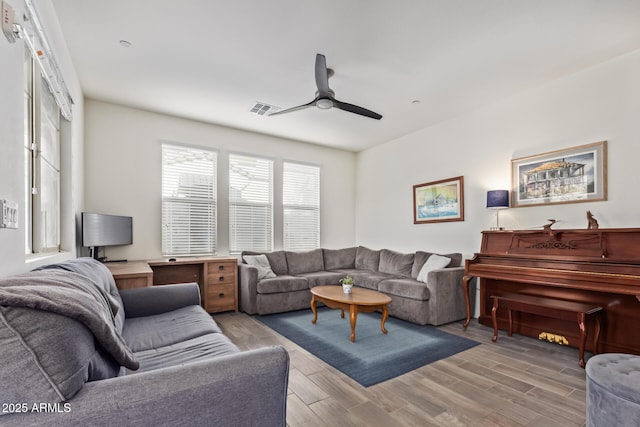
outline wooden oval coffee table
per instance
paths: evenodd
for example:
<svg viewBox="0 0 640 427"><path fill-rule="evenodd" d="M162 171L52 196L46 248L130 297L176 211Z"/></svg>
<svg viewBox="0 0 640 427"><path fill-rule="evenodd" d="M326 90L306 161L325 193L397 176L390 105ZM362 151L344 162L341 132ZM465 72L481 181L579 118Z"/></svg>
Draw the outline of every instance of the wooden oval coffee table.
<svg viewBox="0 0 640 427"><path fill-rule="evenodd" d="M344 311L349 309L351 332L350 338L351 342L355 342L355 331L358 312L372 312L379 309L382 309L381 329L384 334L388 333L384 326L388 315L388 311L387 304L391 302L391 298L383 293L368 289L353 287L352 293L346 294L342 291L342 286L316 286L311 289L312 296L311 303L311 308L314 314L312 322L314 325L317 320L317 311L316 306L317 302L323 302L328 308L341 309L341 317L344 318Z"/></svg>

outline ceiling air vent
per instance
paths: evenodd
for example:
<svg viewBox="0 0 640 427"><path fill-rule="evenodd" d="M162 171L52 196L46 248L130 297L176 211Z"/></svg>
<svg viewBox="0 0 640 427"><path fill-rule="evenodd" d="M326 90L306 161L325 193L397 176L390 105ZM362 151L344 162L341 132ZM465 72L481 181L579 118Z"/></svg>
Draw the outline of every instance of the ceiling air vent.
<svg viewBox="0 0 640 427"><path fill-rule="evenodd" d="M268 115L272 113L280 110L280 108L275 106L260 102L256 102L254 106L250 109L250 112L253 113L260 115Z"/></svg>

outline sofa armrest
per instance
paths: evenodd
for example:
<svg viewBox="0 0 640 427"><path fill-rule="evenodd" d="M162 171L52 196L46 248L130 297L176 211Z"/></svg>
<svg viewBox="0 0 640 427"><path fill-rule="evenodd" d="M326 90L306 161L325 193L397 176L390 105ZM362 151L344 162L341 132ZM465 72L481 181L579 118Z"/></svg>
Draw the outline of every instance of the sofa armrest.
<svg viewBox="0 0 640 427"><path fill-rule="evenodd" d="M238 280L240 307L241 311L245 312L248 314L257 314L257 294L258 272L257 268L248 264L238 263Z"/></svg>
<svg viewBox="0 0 640 427"><path fill-rule="evenodd" d="M430 292L429 307L430 319L430 323L437 326L443 324L459 320L466 317L466 307L464 293L461 283L465 268L463 267L455 267L449 268L439 269L429 272L427 280L427 286ZM470 295L472 303L472 308L475 303L475 284L470 284Z"/></svg>
<svg viewBox="0 0 640 427"><path fill-rule="evenodd" d="M11 426L41 425L142 426L194 426L198 425L219 426L286 426L286 408L289 362L289 355L283 347L275 346L214 358L210 360L87 383L67 404L60 404L60 411L55 413L35 412L2 416L2 423Z"/></svg>
<svg viewBox="0 0 640 427"><path fill-rule="evenodd" d="M163 285L149 287L129 289L120 291L120 295L123 301L125 313L125 317L129 318L146 316L164 313L192 305L200 305L200 291L197 283L189 283L185 284Z"/></svg>

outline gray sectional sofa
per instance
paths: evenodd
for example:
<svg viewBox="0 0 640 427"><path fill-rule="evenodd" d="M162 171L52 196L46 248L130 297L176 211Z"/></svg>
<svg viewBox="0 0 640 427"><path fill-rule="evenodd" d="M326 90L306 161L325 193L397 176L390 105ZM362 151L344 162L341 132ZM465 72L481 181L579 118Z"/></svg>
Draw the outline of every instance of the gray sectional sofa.
<svg viewBox="0 0 640 427"><path fill-rule="evenodd" d="M390 315L415 323L438 325L462 319L466 316L465 298L460 284L465 269L461 265L462 255L458 253L443 255L451 260L446 267L428 272L426 283L417 279L425 263L434 254L420 251L406 254L386 249L374 250L360 246L341 249L319 249L303 252L279 251L264 253L246 251L241 254L243 262L239 264L239 290L241 310L249 314L270 314L309 308L311 296L310 288L321 285L337 285L340 279L348 275L354 278L356 286L377 290L390 296L392 300L389 306ZM259 279L263 274L260 268L246 263L247 258L257 255L264 255L273 274ZM472 298L476 292L470 292Z"/></svg>
<svg viewBox="0 0 640 427"><path fill-rule="evenodd" d="M0 404L0 426L49 425L192 426L196 425L285 426L289 360L287 352L279 346L241 352L222 332L212 317L200 307L200 294L197 284L166 285L119 292L108 269L93 259L81 258L0 280Z"/></svg>

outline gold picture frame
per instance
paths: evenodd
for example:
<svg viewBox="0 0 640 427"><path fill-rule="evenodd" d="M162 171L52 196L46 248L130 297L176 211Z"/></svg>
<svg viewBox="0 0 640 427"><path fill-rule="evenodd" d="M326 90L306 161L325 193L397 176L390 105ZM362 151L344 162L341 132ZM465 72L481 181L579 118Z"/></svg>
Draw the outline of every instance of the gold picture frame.
<svg viewBox="0 0 640 427"><path fill-rule="evenodd" d="M457 221L464 221L464 193L463 176L457 177L419 184L413 186L413 208L414 224L418 224Z"/></svg>
<svg viewBox="0 0 640 427"><path fill-rule="evenodd" d="M512 181L511 186L511 207L521 207L556 204L590 202L607 200L607 141L598 142L511 160Z"/></svg>

